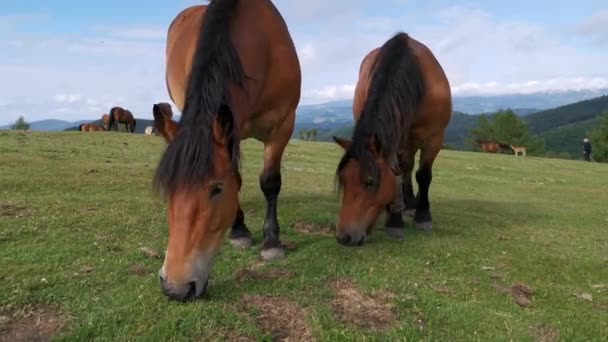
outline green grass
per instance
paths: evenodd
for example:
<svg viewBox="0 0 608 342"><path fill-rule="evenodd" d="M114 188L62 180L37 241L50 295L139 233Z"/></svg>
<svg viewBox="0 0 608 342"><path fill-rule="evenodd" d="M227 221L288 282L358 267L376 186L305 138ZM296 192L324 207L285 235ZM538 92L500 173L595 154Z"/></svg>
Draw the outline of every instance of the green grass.
<svg viewBox="0 0 608 342"><path fill-rule="evenodd" d="M165 146L162 138L118 133L26 133L0 132L0 203L23 207L29 215L0 216L0 312L13 312L28 305L54 307L72 317L69 325L57 338L68 340L190 340L242 335L265 340L271 338L257 327L250 311L242 311L241 298L245 295L283 296L309 311L306 320L317 340L373 340L506 341L534 341L534 327L548 325L567 341L605 341L608 334L608 288L598 289L590 286L608 283L608 166L582 162L443 151L436 162L431 197L435 232L427 234L414 231L409 221L406 241L392 241L379 226L363 248L346 248L338 245L333 238L297 233L292 226L299 221L333 225L340 204L333 190L333 174L341 152L334 144L294 142L288 146L283 162L283 190L280 197L279 214L283 238L298 246L286 259L265 268L279 267L294 271L294 277L236 282L235 273L258 262L265 203L257 182L262 162L262 145L252 140L243 144L244 185L241 196L247 223L254 234L256 247L245 251L234 250L227 242L215 265L208 298L188 304L170 302L161 294L156 274L163 260L147 258L139 249L144 246L164 251L167 235L164 203L151 191L151 179L157 162ZM339 323L331 308L333 293L328 283L337 278L349 278L367 292L387 291L395 294L395 311L399 320L394 328L373 333ZM521 308L509 296L497 292L492 285L510 286L519 282L534 288L532 308ZM139 263L147 268L147 276L135 276L130 269ZM593 302L576 298L576 294L592 293ZM421 315L427 324L421 331L414 320ZM94 268L91 273L82 273L84 266ZM487 270L491 266L504 280Z"/></svg>

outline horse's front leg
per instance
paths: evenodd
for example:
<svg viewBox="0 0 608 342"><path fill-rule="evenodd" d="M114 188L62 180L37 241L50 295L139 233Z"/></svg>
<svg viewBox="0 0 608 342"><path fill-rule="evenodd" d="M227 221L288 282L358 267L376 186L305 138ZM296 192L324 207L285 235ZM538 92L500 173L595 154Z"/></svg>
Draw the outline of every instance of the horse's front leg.
<svg viewBox="0 0 608 342"><path fill-rule="evenodd" d="M284 258L287 250L280 240L280 228L277 217L277 207L278 197L281 189L282 181L280 168L282 156L285 148L289 140L290 134L282 134L286 136L278 138L271 142L265 144L264 168L260 176L260 186L267 203L267 209L263 227L264 239L262 247L261 255L264 260L275 260Z"/></svg>

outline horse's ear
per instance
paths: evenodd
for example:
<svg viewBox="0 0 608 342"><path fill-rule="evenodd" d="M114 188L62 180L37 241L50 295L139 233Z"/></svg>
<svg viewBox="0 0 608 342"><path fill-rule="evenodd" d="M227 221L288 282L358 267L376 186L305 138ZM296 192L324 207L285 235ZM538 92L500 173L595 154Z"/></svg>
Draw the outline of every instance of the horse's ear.
<svg viewBox="0 0 608 342"><path fill-rule="evenodd" d="M166 117L158 104L153 105L154 127L159 134L164 137L167 143L171 143L174 139L179 130L179 128L176 123L169 118Z"/></svg>
<svg viewBox="0 0 608 342"><path fill-rule="evenodd" d="M377 139L376 136L372 136L369 140L369 146L370 150L374 156L378 157L381 153L381 148L380 144Z"/></svg>
<svg viewBox="0 0 608 342"><path fill-rule="evenodd" d="M334 136L332 136L333 140L340 146L345 150L348 150L352 143L352 141Z"/></svg>
<svg viewBox="0 0 608 342"><path fill-rule="evenodd" d="M213 128L213 133L214 141L220 145L225 146L228 142L228 138L225 132L223 125L220 120L218 118L214 119Z"/></svg>

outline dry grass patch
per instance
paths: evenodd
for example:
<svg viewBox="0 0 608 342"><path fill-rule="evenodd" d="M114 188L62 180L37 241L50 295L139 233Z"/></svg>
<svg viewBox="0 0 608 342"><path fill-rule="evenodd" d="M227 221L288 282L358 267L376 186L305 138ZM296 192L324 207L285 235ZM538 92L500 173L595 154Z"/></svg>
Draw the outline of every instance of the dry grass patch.
<svg viewBox="0 0 608 342"><path fill-rule="evenodd" d="M66 316L58 312L48 308L40 308L9 314L0 314L0 342L42 341L49 341L67 326L69 320Z"/></svg>
<svg viewBox="0 0 608 342"><path fill-rule="evenodd" d="M257 311L255 318L257 326L265 333L271 335L273 341L314 341L311 330L305 319L307 315L307 310L299 307L288 299L281 297L251 296L246 295L242 299L242 303L246 311L252 312Z"/></svg>
<svg viewBox="0 0 608 342"><path fill-rule="evenodd" d="M393 327L397 320L391 300L394 299L394 295L387 293L366 294L362 291L350 280L338 280L331 284L331 286L336 298L331 302L332 308L339 321L345 324L350 325L369 330L383 330Z"/></svg>

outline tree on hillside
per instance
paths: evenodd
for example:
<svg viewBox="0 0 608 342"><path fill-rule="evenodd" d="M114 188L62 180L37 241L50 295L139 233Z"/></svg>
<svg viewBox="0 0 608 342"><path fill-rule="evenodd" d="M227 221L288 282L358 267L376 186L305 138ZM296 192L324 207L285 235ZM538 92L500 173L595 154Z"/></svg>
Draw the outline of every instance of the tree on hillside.
<svg viewBox="0 0 608 342"><path fill-rule="evenodd" d="M316 129L312 129L308 130L305 129L301 130L300 130L298 135L299 135L300 140L309 141L316 141L318 133L318 130Z"/></svg>
<svg viewBox="0 0 608 342"><path fill-rule="evenodd" d="M470 132L471 138L469 142L474 145L476 140L494 140L501 143L509 144L515 146L525 146L530 154L541 154L544 150L544 140L533 134L529 125L515 113L510 109L497 112L491 118L486 115L480 115L477 127Z"/></svg>
<svg viewBox="0 0 608 342"><path fill-rule="evenodd" d="M14 130L29 130L30 128L30 124L25 120L23 116L21 116L9 127Z"/></svg>
<svg viewBox="0 0 608 342"><path fill-rule="evenodd" d="M595 160L601 162L608 162L608 112L601 115L600 123L598 127L590 132L589 136L592 146L592 155ZM582 152L582 146L581 149Z"/></svg>

